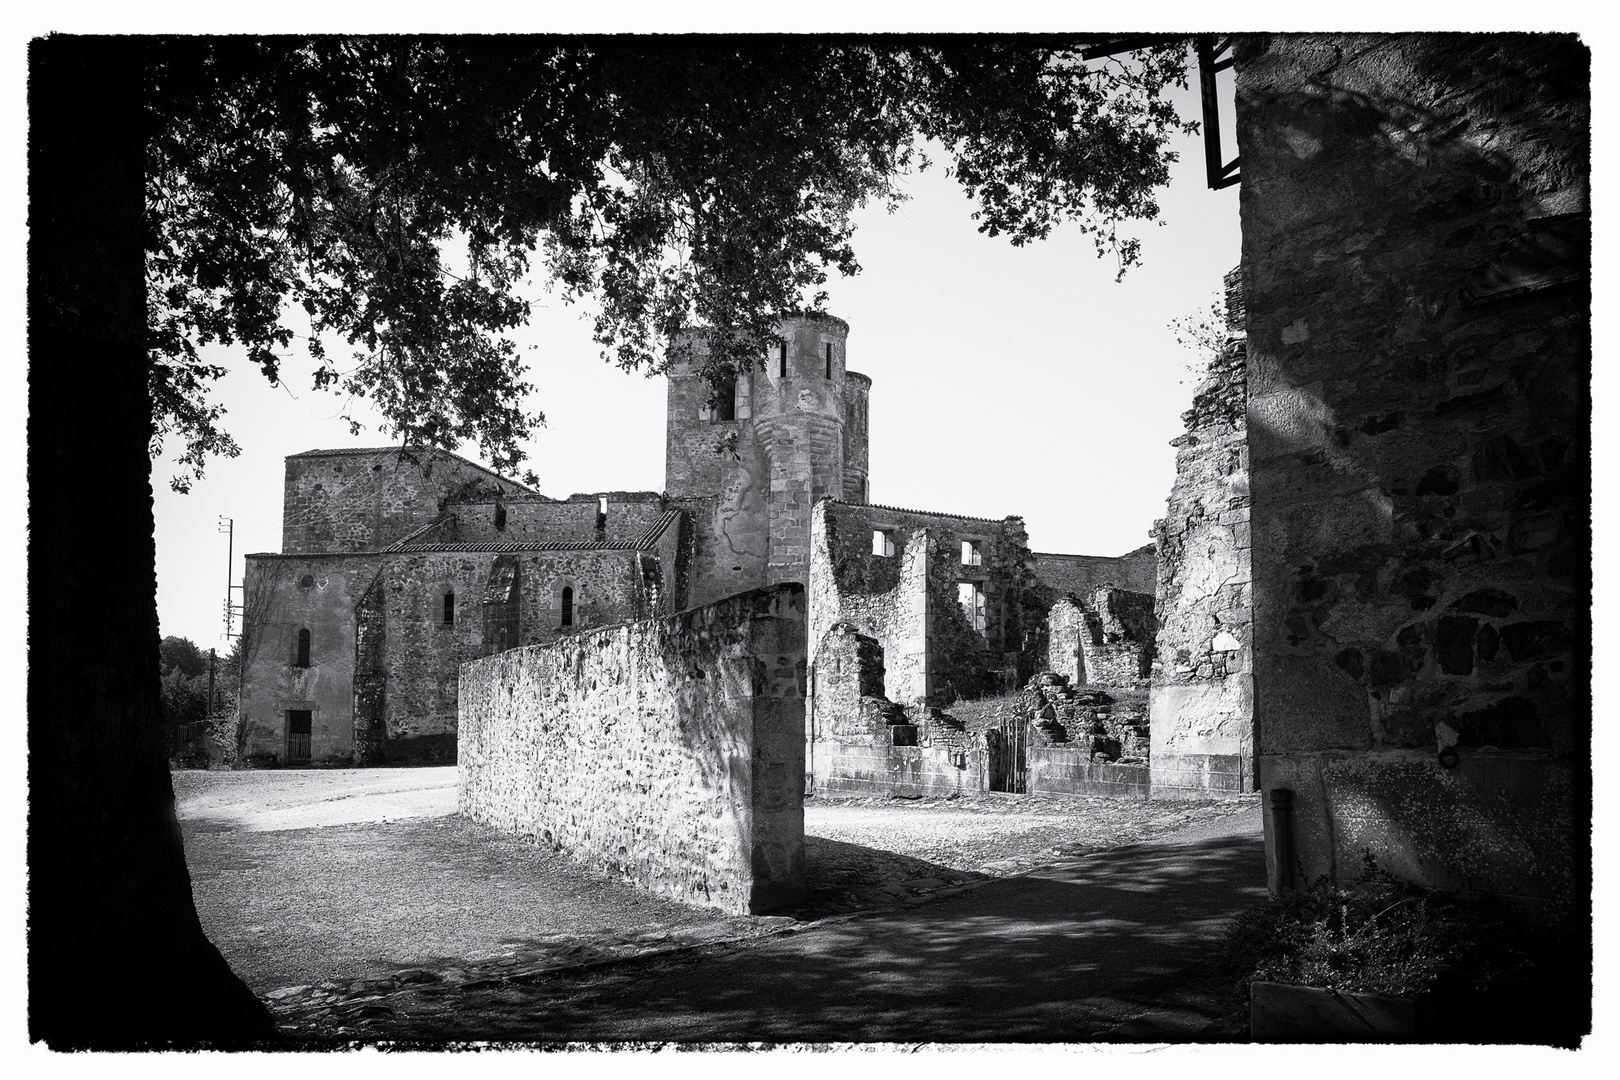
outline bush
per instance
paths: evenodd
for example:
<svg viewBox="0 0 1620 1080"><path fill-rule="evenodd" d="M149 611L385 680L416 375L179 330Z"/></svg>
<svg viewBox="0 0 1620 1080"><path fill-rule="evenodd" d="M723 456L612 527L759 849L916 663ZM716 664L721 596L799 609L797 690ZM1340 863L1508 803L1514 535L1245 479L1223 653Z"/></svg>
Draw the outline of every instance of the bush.
<svg viewBox="0 0 1620 1080"><path fill-rule="evenodd" d="M1484 994L1523 976L1530 962L1514 919L1498 902L1488 899L1469 899L1425 889L1397 879L1379 868L1368 852L1362 880L1349 888L1334 887L1322 878L1308 888L1287 893L1241 915L1231 929L1224 948L1224 966L1247 1001L1249 982L1260 980L1354 992L1416 997L1440 989Z"/></svg>

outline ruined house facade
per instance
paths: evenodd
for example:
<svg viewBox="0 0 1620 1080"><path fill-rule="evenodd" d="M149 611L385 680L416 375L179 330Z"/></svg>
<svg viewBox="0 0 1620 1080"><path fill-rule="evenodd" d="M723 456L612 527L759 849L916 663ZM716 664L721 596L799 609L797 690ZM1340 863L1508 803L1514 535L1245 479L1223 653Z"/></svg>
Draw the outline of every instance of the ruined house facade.
<svg viewBox="0 0 1620 1080"><path fill-rule="evenodd" d="M552 500L447 451L389 448L311 451L286 458L282 551L247 556L243 752L260 763L455 760L459 667L466 661L603 627L662 616L786 582L808 587L811 660L826 629L842 621L876 637L898 702L929 707L1019 684L1047 663L1047 608L1072 591L1076 609L1102 604L1093 663L1119 641L1118 610L1151 607L1152 549L1119 558L1030 553L1021 518L991 520L867 505L869 378L846 368L847 324L829 315L785 319L759 367L743 374L717 408L700 369L707 345L701 333L686 338L668 373L665 492L599 492ZM1106 593L1135 587L1136 602Z"/></svg>

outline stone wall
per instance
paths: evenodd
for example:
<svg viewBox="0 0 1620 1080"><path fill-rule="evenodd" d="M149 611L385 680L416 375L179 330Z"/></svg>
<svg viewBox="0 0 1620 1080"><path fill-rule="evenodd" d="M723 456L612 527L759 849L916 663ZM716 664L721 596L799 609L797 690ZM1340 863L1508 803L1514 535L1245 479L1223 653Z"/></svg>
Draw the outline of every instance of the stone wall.
<svg viewBox="0 0 1620 1080"><path fill-rule="evenodd" d="M1188 431L1176 439L1176 475L1163 520L1154 523L1159 569L1155 610L1161 623L1152 675L1153 784L1156 797L1204 797L1254 792L1251 528L1246 407L1246 351L1238 270L1227 275L1227 340L1196 389L1192 406L1182 417Z"/></svg>
<svg viewBox="0 0 1620 1080"><path fill-rule="evenodd" d="M812 642L818 642L833 624L845 620L880 642L884 650L889 697L902 704L946 705L960 697L976 697L1015 682L1031 662L1023 647L1042 617L1029 606L1028 552L1021 518L996 521L878 506L852 506L826 499L815 507L811 535L810 597ZM981 610L968 611L960 598L963 583L977 588ZM874 553L874 537L881 532L891 550L886 554ZM973 545L971 558L964 558L964 543ZM972 623L982 617L982 630Z"/></svg>
<svg viewBox="0 0 1620 1080"><path fill-rule="evenodd" d="M531 495L525 488L461 457L444 451L416 448L404 453L396 448L311 451L285 458L282 554L376 551L441 517L445 500L475 490Z"/></svg>
<svg viewBox="0 0 1620 1080"><path fill-rule="evenodd" d="M1061 674L1076 684L1122 687L1140 685L1146 680L1157 631L1153 597L1104 585L1092 590L1083 600L1069 595L1055 600L1047 614L1046 670Z"/></svg>
<svg viewBox="0 0 1620 1080"><path fill-rule="evenodd" d="M664 499L656 492L613 492L574 494L566 500L554 500L536 496L458 501L447 507L455 516L453 527L438 535L440 539L457 542L550 543L634 542L659 524L667 508ZM601 499L607 499L607 513L599 514Z"/></svg>
<svg viewBox="0 0 1620 1080"><path fill-rule="evenodd" d="M1237 44L1237 120L1248 341L1248 420L1253 517L1255 711L1261 787L1292 792L1298 865L1279 868L1271 837L1272 878L1356 877L1364 850L1392 871L1429 885L1494 893L1546 907L1587 904L1590 653L1589 51L1571 35L1284 36L1256 34Z"/></svg>
<svg viewBox="0 0 1620 1080"><path fill-rule="evenodd" d="M249 645L242 710L249 723L249 752L262 764L285 763L287 710L312 710L312 761L320 762L455 761L458 669L464 662L521 644L545 643L600 627L669 613L675 607L664 586L660 553L587 547L583 549L500 552L449 548L399 551L384 555L248 556L247 630ZM298 630L311 630L310 668L293 667ZM561 590L573 588L572 626L562 626ZM663 546L674 549L679 530L670 529Z"/></svg>
<svg viewBox="0 0 1620 1080"><path fill-rule="evenodd" d="M461 675L459 806L463 813L489 826L549 845L659 894L736 913L758 912L791 903L802 895L805 650L804 591L789 584L742 595L674 616L585 634L552 645L523 648L464 665Z"/></svg>
<svg viewBox="0 0 1620 1080"><path fill-rule="evenodd" d="M1157 570L1156 553L1151 544L1118 557L1109 557L1044 553L1032 553L1029 558L1029 568L1046 594L1047 602L1064 595L1087 596L1101 585L1110 584L1129 591L1150 594L1154 592Z"/></svg>

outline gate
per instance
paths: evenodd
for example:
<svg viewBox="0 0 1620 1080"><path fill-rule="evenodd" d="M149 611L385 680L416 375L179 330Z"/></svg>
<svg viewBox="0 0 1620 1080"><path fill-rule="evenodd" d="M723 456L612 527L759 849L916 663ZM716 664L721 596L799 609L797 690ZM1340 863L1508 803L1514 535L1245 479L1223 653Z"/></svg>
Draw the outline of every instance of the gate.
<svg viewBox="0 0 1620 1080"><path fill-rule="evenodd" d="M986 768L988 790L1021 794L1027 791L1026 757L1028 726L1026 719L1004 721L999 727L987 728L984 732L987 753Z"/></svg>

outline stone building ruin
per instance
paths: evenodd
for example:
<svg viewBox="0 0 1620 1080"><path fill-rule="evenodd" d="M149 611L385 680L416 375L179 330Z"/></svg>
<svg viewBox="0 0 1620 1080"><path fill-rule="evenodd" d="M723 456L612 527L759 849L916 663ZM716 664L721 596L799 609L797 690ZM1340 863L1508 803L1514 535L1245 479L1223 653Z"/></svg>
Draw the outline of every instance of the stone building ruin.
<svg viewBox="0 0 1620 1080"><path fill-rule="evenodd" d="M871 639L883 689L902 708L936 711L956 701L1019 688L1050 663L1049 609L1062 600L1061 644L1077 662L1071 682L1131 673L1152 638L1153 548L1145 547L1118 558L1030 552L1021 517L994 520L869 505L869 379L846 367L848 324L828 315L784 319L759 368L743 373L717 408L700 370L707 345L701 333L684 338L669 368L664 492L595 492L550 499L448 451L389 448L309 451L286 458L282 551L247 556L242 753L259 764L455 761L459 667L481 657L709 605L741 593L793 582L806 587L810 671L828 631L837 623Z"/></svg>

